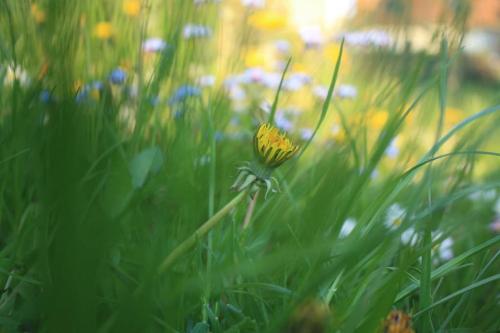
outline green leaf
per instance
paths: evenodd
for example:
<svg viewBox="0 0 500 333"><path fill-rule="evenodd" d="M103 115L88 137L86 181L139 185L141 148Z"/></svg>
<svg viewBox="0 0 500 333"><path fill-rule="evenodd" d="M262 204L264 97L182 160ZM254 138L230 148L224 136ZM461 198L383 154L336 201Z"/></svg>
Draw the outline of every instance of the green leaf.
<svg viewBox="0 0 500 333"><path fill-rule="evenodd" d="M209 326L208 324L203 322L199 322L191 329L190 333L208 333L209 331Z"/></svg>
<svg viewBox="0 0 500 333"><path fill-rule="evenodd" d="M158 147L151 147L143 151L134 157L130 163L129 167L132 178L132 182L134 189L141 188L144 184L147 178L150 173L157 173L160 169L163 164L164 160L163 155L161 151Z"/></svg>

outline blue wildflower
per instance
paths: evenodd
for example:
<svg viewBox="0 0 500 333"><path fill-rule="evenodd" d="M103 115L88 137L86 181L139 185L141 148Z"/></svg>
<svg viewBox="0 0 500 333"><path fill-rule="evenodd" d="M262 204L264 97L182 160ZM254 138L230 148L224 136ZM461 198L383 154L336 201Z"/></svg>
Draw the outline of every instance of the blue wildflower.
<svg viewBox="0 0 500 333"><path fill-rule="evenodd" d="M47 90L45 89L40 92L39 98L42 103L47 104L51 102L52 101L52 97L50 92Z"/></svg>
<svg viewBox="0 0 500 333"><path fill-rule="evenodd" d="M109 81L113 84L120 85L124 83L127 77L127 75L125 71L120 68L117 68L112 71L109 76Z"/></svg>
<svg viewBox="0 0 500 333"><path fill-rule="evenodd" d="M99 100L104 89L104 84L100 81L93 81L92 83L84 85L81 90L77 93L76 97L76 101L79 103L86 101L90 98L91 99L95 101Z"/></svg>
<svg viewBox="0 0 500 333"><path fill-rule="evenodd" d="M197 97L201 95L201 89L197 87L188 85L184 85L180 87L173 93L168 102L169 105L174 105L185 101L187 98L192 97Z"/></svg>

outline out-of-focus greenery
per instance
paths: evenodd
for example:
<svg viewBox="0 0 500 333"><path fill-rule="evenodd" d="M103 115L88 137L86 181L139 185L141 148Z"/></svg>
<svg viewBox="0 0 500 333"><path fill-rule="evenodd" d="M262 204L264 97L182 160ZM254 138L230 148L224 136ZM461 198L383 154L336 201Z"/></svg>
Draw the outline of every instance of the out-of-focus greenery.
<svg viewBox="0 0 500 333"><path fill-rule="evenodd" d="M491 224L500 218L498 146L500 119L498 86L469 80L461 75L462 53L455 35L438 35L438 54L345 44L332 102L324 106L325 94L341 52L340 40L327 40L320 45L305 44L282 14L283 2L269 8L252 8L237 1L196 1L0 0L0 332L378 332L391 308L411 314L416 332L496 332L500 327L498 297L498 224ZM164 258L237 194L229 190L242 163L253 159L252 135L258 124L266 120L284 67L290 57L274 119L303 149L312 138L306 151L274 171L282 191L258 198L249 228L241 229L250 198L245 200L167 270L158 271ZM319 123L317 136L310 136Z"/></svg>

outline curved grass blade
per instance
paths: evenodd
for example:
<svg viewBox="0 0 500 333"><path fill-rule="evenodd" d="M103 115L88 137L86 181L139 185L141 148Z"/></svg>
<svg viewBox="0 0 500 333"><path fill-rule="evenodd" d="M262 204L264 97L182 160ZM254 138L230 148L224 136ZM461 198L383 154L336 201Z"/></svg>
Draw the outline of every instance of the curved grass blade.
<svg viewBox="0 0 500 333"><path fill-rule="evenodd" d="M334 89L337 79L340 67L343 51L344 43L344 39L342 39L339 54L336 63L333 75L329 87L328 91L327 96L323 104L322 111L320 117L312 134L297 157L297 160L302 156L316 135L316 134L325 118L329 108Z"/></svg>
<svg viewBox="0 0 500 333"><path fill-rule="evenodd" d="M274 100L272 105L271 110L268 121L271 124L273 124L275 115L277 109L277 105L279 100L279 96L282 89L282 86L284 81L285 75L288 69L291 62L291 58L289 58L283 71Z"/></svg>

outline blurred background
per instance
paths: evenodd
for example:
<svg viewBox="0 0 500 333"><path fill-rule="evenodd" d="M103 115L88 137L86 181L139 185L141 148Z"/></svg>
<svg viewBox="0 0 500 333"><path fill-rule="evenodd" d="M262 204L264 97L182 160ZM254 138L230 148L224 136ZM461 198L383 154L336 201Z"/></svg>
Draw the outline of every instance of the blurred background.
<svg viewBox="0 0 500 333"><path fill-rule="evenodd" d="M189 333L250 332L322 333L327 332L498 332L500 326L498 297L500 226L500 130L500 0L0 0L0 332L185 332ZM270 120L301 149L299 155L272 171L282 191L257 198L249 229L240 227L251 202L248 196L168 269L159 269L167 256L237 195L230 189L241 166L256 159L252 142L257 125Z"/></svg>

